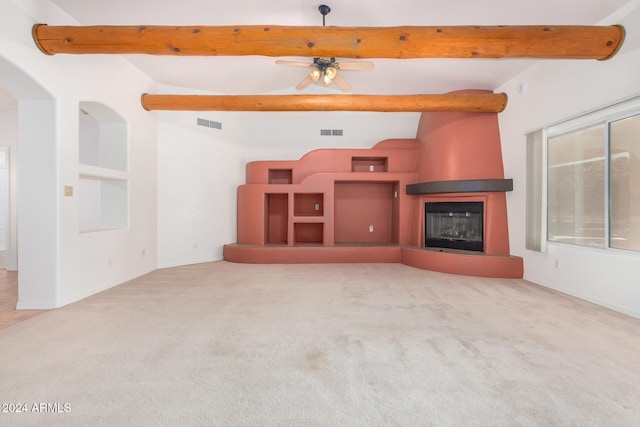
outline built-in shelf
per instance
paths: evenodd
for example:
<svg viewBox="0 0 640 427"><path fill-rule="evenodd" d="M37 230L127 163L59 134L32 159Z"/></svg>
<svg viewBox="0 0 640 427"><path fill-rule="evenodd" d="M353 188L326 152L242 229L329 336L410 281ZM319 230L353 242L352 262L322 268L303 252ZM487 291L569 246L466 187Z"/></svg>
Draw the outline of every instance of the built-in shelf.
<svg viewBox="0 0 640 427"><path fill-rule="evenodd" d="M292 169L268 169L268 184L292 184Z"/></svg>
<svg viewBox="0 0 640 427"><path fill-rule="evenodd" d="M323 193L294 193L294 216L323 216Z"/></svg>
<svg viewBox="0 0 640 427"><path fill-rule="evenodd" d="M99 179L122 180L128 180L128 173L124 171L100 167L92 165L81 164L78 166L79 174L80 178L85 179Z"/></svg>
<svg viewBox="0 0 640 427"><path fill-rule="evenodd" d="M352 172L388 172L388 157L352 157Z"/></svg>
<svg viewBox="0 0 640 427"><path fill-rule="evenodd" d="M322 223L326 221L324 216L294 216L292 219L294 223Z"/></svg>

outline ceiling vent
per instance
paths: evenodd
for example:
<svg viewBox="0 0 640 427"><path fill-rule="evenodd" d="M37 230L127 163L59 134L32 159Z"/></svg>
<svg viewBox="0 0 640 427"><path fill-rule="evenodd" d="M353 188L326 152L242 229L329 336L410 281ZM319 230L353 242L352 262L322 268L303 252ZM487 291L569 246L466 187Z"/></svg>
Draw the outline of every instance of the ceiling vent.
<svg viewBox="0 0 640 427"><path fill-rule="evenodd" d="M341 129L320 129L320 135L323 136L343 136L343 130Z"/></svg>
<svg viewBox="0 0 640 427"><path fill-rule="evenodd" d="M221 130L222 128L222 123L217 121L209 120L201 118L197 118L197 125L212 128Z"/></svg>

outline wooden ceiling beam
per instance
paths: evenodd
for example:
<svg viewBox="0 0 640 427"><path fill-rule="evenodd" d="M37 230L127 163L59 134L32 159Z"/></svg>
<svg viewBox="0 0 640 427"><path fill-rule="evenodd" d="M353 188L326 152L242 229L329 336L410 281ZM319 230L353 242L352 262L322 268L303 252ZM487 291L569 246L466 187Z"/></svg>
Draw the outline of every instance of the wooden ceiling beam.
<svg viewBox="0 0 640 427"><path fill-rule="evenodd" d="M494 113L504 111L507 101L507 95L503 93L464 93L462 94L425 95L243 95L239 96L221 95L171 95L143 94L141 98L142 106L147 110L213 111L360 111L393 112L489 112Z"/></svg>
<svg viewBox="0 0 640 427"><path fill-rule="evenodd" d="M624 40L624 28L618 25L608 26L466 26L336 27L240 26L51 26L40 24L33 26L34 41L45 54L140 54L163 55L224 56L255 55L277 57L290 56L360 58L523 58L606 59L614 55Z"/></svg>

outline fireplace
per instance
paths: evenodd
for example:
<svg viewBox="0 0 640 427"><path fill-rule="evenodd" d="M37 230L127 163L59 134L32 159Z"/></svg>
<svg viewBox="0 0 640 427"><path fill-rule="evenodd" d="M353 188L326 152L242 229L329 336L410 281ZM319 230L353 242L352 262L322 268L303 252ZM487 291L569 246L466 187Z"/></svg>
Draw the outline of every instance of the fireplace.
<svg viewBox="0 0 640 427"><path fill-rule="evenodd" d="M431 248L454 249L484 252L484 202L426 202L425 207L425 246Z"/></svg>

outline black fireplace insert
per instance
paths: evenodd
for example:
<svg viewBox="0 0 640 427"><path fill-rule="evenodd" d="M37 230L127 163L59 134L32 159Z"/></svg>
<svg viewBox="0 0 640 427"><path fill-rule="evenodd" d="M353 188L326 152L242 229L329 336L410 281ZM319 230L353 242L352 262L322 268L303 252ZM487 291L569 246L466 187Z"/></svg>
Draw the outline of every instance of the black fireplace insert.
<svg viewBox="0 0 640 427"><path fill-rule="evenodd" d="M484 252L484 247L484 202L426 202L425 207L425 246L433 248L455 249Z"/></svg>

